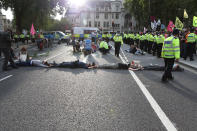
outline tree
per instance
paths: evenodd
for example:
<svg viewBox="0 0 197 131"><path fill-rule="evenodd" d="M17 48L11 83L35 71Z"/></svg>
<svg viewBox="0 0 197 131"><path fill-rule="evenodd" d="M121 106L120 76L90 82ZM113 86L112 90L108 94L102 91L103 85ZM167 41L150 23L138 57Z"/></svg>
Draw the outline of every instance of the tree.
<svg viewBox="0 0 197 131"><path fill-rule="evenodd" d="M47 22L47 18L51 16L49 15L55 15L57 12L62 13L67 4L67 0L0 0L0 7L4 8L5 9L11 8L14 14L14 17L17 31L21 32L23 28L24 29L29 29L32 23L34 23L37 27L38 28L43 28Z"/></svg>
<svg viewBox="0 0 197 131"><path fill-rule="evenodd" d="M158 19L161 19L162 23L167 25L169 21L170 20L175 21L177 15L182 21L183 19L183 15L184 9L186 9L189 16L189 20L188 18L187 20L190 26L194 15L197 15L197 10L196 12L197 4L196 0L126 0L124 4L126 9L130 11L131 14L133 14L141 26L146 25L146 24L150 25L150 16L154 16Z"/></svg>
<svg viewBox="0 0 197 131"><path fill-rule="evenodd" d="M63 31L63 32L67 29L65 28L70 29L71 29L72 26L71 23L68 22L66 18L62 18L60 21L52 19L53 18L49 18L48 21L48 23L45 29L45 30L50 31Z"/></svg>

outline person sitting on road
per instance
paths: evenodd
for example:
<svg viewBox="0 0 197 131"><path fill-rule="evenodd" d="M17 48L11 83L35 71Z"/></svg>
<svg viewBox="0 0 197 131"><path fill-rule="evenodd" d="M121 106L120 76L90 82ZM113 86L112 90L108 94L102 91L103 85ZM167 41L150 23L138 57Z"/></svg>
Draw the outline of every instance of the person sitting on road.
<svg viewBox="0 0 197 131"><path fill-rule="evenodd" d="M83 50L85 55L91 54L92 52L92 42L90 37L88 37L85 41L84 49Z"/></svg>
<svg viewBox="0 0 197 131"><path fill-rule="evenodd" d="M64 62L57 64L55 61L52 65L52 67L68 68L72 68L72 69L76 68L80 68L87 69L95 68L95 63L94 62L90 64L91 63L87 63L81 62L78 60L77 61L69 62Z"/></svg>
<svg viewBox="0 0 197 131"><path fill-rule="evenodd" d="M81 52L80 45L80 41L76 41L78 42L75 42L75 46L73 46L73 51L76 52Z"/></svg>
<svg viewBox="0 0 197 131"><path fill-rule="evenodd" d="M103 40L100 42L99 51L102 52L104 54L110 53L109 52L110 48L106 41L107 40Z"/></svg>
<svg viewBox="0 0 197 131"><path fill-rule="evenodd" d="M73 52L76 52L76 42L75 37L73 37L71 43L71 44L73 47Z"/></svg>
<svg viewBox="0 0 197 131"><path fill-rule="evenodd" d="M137 55L144 55L144 52L140 49L136 47L138 46L134 45L132 45L131 44L130 49L126 50L125 51L129 53L131 53Z"/></svg>
<svg viewBox="0 0 197 131"><path fill-rule="evenodd" d="M92 44L92 52L95 53L97 49L97 47L94 41Z"/></svg>
<svg viewBox="0 0 197 131"><path fill-rule="evenodd" d="M21 47L21 51L20 49L18 60L22 62L27 62L25 61L29 60L29 56L27 51L25 47L23 47L22 49Z"/></svg>

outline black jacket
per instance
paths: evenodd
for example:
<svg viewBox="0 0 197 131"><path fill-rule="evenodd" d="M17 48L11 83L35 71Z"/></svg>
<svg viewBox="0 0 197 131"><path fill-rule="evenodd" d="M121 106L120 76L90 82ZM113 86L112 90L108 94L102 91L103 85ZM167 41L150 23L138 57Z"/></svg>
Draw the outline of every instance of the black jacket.
<svg viewBox="0 0 197 131"><path fill-rule="evenodd" d="M11 40L10 33L6 32L0 32L0 48L11 48Z"/></svg>

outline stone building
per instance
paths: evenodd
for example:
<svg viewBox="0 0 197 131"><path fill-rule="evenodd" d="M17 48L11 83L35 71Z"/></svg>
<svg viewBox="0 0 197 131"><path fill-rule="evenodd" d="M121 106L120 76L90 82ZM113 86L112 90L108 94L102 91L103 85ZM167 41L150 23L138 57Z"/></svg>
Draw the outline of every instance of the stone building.
<svg viewBox="0 0 197 131"><path fill-rule="evenodd" d="M0 12L0 31L3 31L7 29L12 27L11 21L5 18L7 17Z"/></svg>
<svg viewBox="0 0 197 131"><path fill-rule="evenodd" d="M130 27L132 22L132 27L134 27L136 24L135 19L130 15L125 11L123 3L123 0L90 0L88 1L87 1L85 5L84 5L79 8L69 8L66 13L65 16L69 21L72 25L74 27L95 27L99 28L102 32L106 32L119 31L121 32L126 31L134 29Z"/></svg>

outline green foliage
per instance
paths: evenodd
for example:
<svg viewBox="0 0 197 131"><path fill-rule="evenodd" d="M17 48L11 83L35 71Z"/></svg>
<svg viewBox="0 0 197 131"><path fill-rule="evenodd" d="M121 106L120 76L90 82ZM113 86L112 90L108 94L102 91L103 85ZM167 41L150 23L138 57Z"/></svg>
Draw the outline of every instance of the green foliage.
<svg viewBox="0 0 197 131"><path fill-rule="evenodd" d="M181 21L186 21L184 22L191 26L192 19L194 15L197 15L197 4L196 0L126 0L124 4L126 9L128 9L131 14L138 20L139 24L140 27L145 26L148 24L150 27L150 16L155 16L156 18L160 18L162 22L163 23L167 25L169 21L170 20L175 21L176 17L176 16L180 18ZM189 19L184 19L183 17L184 9L186 9L189 16Z"/></svg>
<svg viewBox="0 0 197 131"><path fill-rule="evenodd" d="M51 18L49 18L48 21L47 25L45 29L45 30L50 31L63 31L63 32L67 29L65 28L70 29L71 29L72 25L68 22L66 18L62 18L59 22L59 20L55 20Z"/></svg>
<svg viewBox="0 0 197 131"><path fill-rule="evenodd" d="M50 16L51 15L55 15L58 11L58 13L62 13L64 8L67 6L67 0L0 0L0 7L6 9L10 7L14 13L14 20L16 25L16 29L20 32L23 30L21 29L25 29L29 30L31 26L32 23L34 23L35 27L41 29L46 27L47 21L47 20Z"/></svg>

